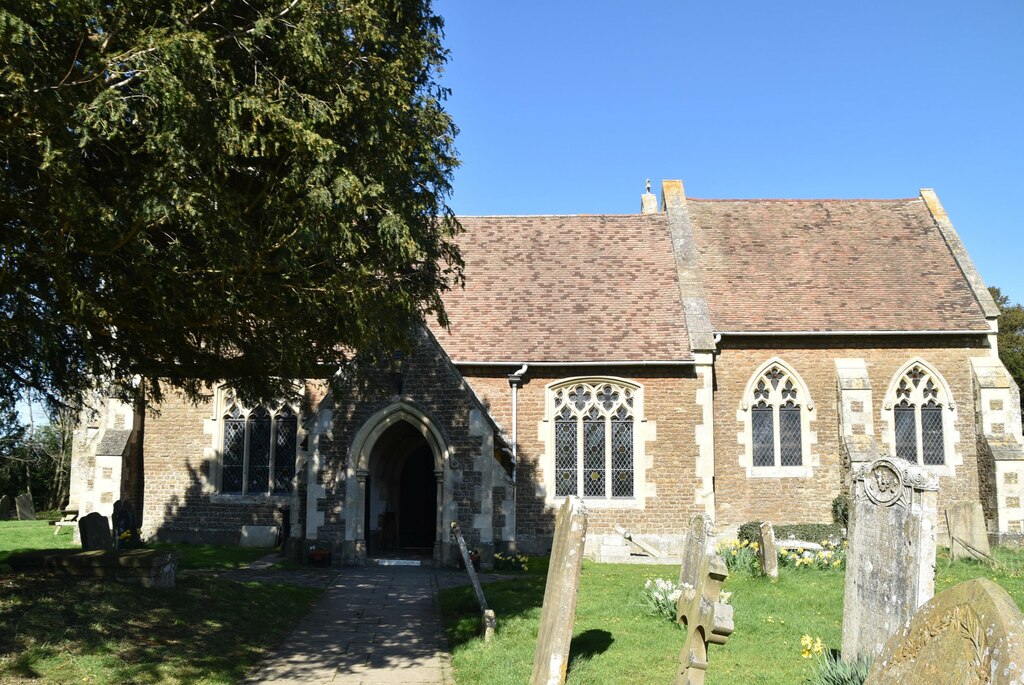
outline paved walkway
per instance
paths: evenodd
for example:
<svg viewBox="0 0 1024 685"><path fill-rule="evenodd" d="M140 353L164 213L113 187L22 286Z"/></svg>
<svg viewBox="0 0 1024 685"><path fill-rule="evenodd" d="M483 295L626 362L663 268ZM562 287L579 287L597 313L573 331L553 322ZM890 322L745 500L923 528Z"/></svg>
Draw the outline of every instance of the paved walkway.
<svg viewBox="0 0 1024 685"><path fill-rule="evenodd" d="M452 681L448 651L437 601L437 589L467 582L465 573L430 568L369 566L362 568L291 572L262 571L258 568L231 573L242 575L247 579L274 580L327 587L324 595L278 649L246 683L254 684L373 685L397 684L410 685L449 685Z"/></svg>

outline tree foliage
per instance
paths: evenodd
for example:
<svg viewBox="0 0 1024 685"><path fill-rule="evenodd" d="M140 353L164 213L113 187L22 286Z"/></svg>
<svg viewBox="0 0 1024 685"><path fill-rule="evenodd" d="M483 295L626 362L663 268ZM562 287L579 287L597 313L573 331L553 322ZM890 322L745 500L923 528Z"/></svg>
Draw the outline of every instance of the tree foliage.
<svg viewBox="0 0 1024 685"><path fill-rule="evenodd" d="M1002 294L999 288L990 286L989 290L1000 311L998 322L999 331L997 337L997 342L1000 359L1020 388L1024 388L1024 308L1018 303L1010 304L1009 297Z"/></svg>
<svg viewBox="0 0 1024 685"><path fill-rule="evenodd" d="M9 397L17 387L31 386L53 401L82 397L95 377L108 380L126 398L142 383L151 399L159 399L162 379L198 397L201 379L228 379L248 399L264 399L287 390L286 380L342 363L354 350L402 348L409 327L430 314L445 322L440 293L461 279L461 260L452 239L458 227L448 206L455 128L442 106L447 93L436 80L448 54L441 44L443 21L432 12L430 0L126 0L7 0L0 10L0 335L0 383Z"/></svg>

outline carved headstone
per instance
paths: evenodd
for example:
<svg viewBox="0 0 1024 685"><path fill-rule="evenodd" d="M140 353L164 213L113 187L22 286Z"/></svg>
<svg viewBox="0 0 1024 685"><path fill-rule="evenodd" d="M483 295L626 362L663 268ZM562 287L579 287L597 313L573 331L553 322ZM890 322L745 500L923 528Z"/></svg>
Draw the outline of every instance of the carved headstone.
<svg viewBox="0 0 1024 685"><path fill-rule="evenodd" d="M1024 618L1014 601L1006 591L988 579L975 579L955 586L937 595L921 607L910 622L891 637L880 657L876 659L865 685L1017 685L1024 682Z"/></svg>
<svg viewBox="0 0 1024 685"><path fill-rule="evenodd" d="M20 520L36 520L36 514L31 496L28 494L24 494L16 496L16 508L19 521Z"/></svg>
<svg viewBox="0 0 1024 685"><path fill-rule="evenodd" d="M494 630L496 626L496 620L493 610L489 609L467 545L457 522L452 520L451 527L451 533L458 545L462 559L473 588L482 613L482 625L485 642L490 642L493 638Z"/></svg>
<svg viewBox="0 0 1024 685"><path fill-rule="evenodd" d="M93 512L79 519L79 529L83 551L104 550L110 550L112 545L111 534L107 518L97 512Z"/></svg>
<svg viewBox="0 0 1024 685"><path fill-rule="evenodd" d="M113 513L112 518L114 543L117 549L138 546L139 540L138 525L134 509L130 501L126 500L116 500L113 505Z"/></svg>
<svg viewBox="0 0 1024 685"><path fill-rule="evenodd" d="M768 577L773 581L778 579L778 555L773 527L771 523L766 521L761 523L760 528L760 540L758 548L758 555L762 574Z"/></svg>
<svg viewBox="0 0 1024 685"><path fill-rule="evenodd" d="M557 515L552 549L547 578L531 681L532 685L561 685L565 680L577 601L577 594L587 527L587 511L581 499L571 496L566 498Z"/></svg>
<svg viewBox="0 0 1024 685"><path fill-rule="evenodd" d="M3 495L0 499L0 520L7 520L10 518L11 506L11 501L9 495Z"/></svg>
<svg viewBox="0 0 1024 685"><path fill-rule="evenodd" d="M680 655L676 685L703 685L708 663L707 652L708 644L724 645L733 631L733 607L719 602L721 588L728 575L724 560L715 551L715 542L710 518L703 515L694 515L686 538L679 578L682 593L677 603L677 621L687 634Z"/></svg>
<svg viewBox="0 0 1024 685"><path fill-rule="evenodd" d="M846 660L880 653L887 639L908 621L918 607L933 596L937 513L937 482L922 469L902 459L886 457L867 464L855 464L853 468L853 494L845 584L842 653Z"/></svg>
<svg viewBox="0 0 1024 685"><path fill-rule="evenodd" d="M961 558L982 559L990 557L990 549L982 506L980 502L954 504L946 510L946 515L949 537L950 557L955 560Z"/></svg>

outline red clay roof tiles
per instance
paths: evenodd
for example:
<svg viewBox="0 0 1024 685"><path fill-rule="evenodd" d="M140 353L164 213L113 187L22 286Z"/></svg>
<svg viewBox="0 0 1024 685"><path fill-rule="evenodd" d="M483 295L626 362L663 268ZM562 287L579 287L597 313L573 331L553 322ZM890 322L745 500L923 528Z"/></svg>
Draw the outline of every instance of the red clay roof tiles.
<svg viewBox="0 0 1024 685"><path fill-rule="evenodd" d="M901 200L688 200L705 290L715 331L988 331L984 314L921 198Z"/></svg>
<svg viewBox="0 0 1024 685"><path fill-rule="evenodd" d="M451 324L450 333L431 326L448 355L455 361L594 362L692 359L677 284L675 264L665 215L601 215L460 217L465 232L458 239L465 263L466 287L446 293L444 300Z"/></svg>

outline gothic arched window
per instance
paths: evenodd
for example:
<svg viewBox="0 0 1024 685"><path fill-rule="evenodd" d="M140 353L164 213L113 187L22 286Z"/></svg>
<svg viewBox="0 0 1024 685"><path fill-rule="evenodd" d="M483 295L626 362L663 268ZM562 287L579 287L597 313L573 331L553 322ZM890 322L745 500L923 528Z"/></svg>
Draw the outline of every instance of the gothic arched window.
<svg viewBox="0 0 1024 685"><path fill-rule="evenodd" d="M221 415L223 422L223 443L221 455L221 477L220 492L230 494L284 494L292 491L295 472L298 421L294 410L286 404L272 412L262 405L247 410L230 393L225 398L225 410Z"/></svg>
<svg viewBox="0 0 1024 685"><path fill-rule="evenodd" d="M948 403L943 385L924 365L915 363L904 371L895 386L892 410L895 455L914 463L926 465L945 465L945 446L943 409Z"/></svg>
<svg viewBox="0 0 1024 685"><path fill-rule="evenodd" d="M575 381L553 389L555 460L554 458L555 496L575 495L590 498L633 498L635 493L635 464L634 460L635 428L634 400L637 389L618 383L602 381L586 382Z"/></svg>
<svg viewBox="0 0 1024 685"><path fill-rule="evenodd" d="M752 457L754 467L798 467L804 465L803 411L807 401L800 383L783 365L774 362L762 372L753 384L749 398Z"/></svg>

